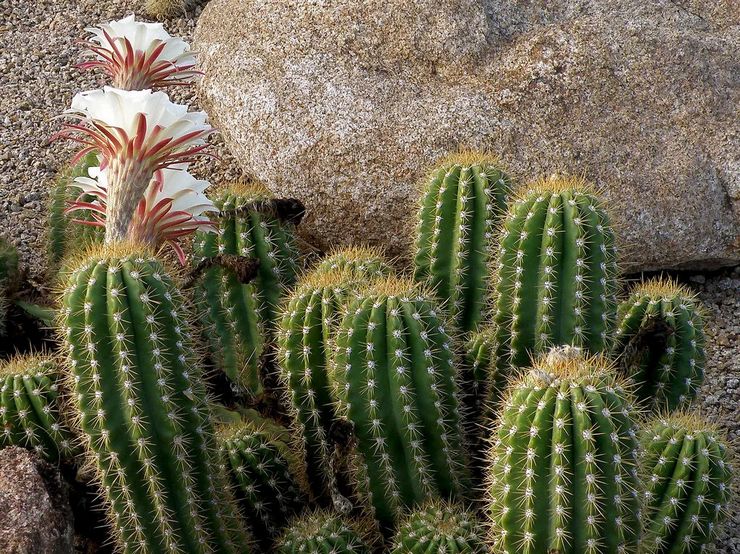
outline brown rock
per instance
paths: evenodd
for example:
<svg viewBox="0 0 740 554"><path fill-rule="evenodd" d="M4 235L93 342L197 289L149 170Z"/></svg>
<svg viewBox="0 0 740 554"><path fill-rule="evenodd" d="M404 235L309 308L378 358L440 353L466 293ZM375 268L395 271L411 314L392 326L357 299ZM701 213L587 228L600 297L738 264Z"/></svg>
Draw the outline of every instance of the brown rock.
<svg viewBox="0 0 740 554"><path fill-rule="evenodd" d="M621 227L625 261L631 269L714 266L739 262L738 242L740 207L740 138L738 134L740 22L737 6L733 1L554 0L384 0L317 2L310 0L212 0L200 18L195 40L206 73L200 87L201 100L243 168L263 180L276 194L299 198L308 208L303 230L322 247L333 243L366 242L383 245L398 253L407 247L419 181L435 158L460 147L478 147L497 152L521 182L552 172L581 173L601 186Z"/></svg>
<svg viewBox="0 0 740 554"><path fill-rule="evenodd" d="M56 469L27 450L15 447L11 447L0 450L0 551L4 554L67 554L73 552L73 518L69 503L66 484L62 481Z"/></svg>

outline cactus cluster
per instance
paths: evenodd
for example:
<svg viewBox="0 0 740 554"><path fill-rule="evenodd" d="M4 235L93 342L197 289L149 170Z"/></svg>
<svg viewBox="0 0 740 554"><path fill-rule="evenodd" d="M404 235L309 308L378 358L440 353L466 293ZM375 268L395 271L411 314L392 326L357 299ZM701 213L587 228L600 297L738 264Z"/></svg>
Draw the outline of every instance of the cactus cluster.
<svg viewBox="0 0 740 554"><path fill-rule="evenodd" d="M461 426L452 342L433 298L421 288L406 280L391 277L376 282L358 295L349 305L337 332L335 356L331 376L336 392L340 414L352 423L361 459L358 463L359 480L379 522L384 526L391 526L403 510L436 495L445 497L465 495L469 486L465 453L462 447Z"/></svg>
<svg viewBox="0 0 740 554"><path fill-rule="evenodd" d="M207 268L198 283L194 295L206 320L205 336L211 355L233 384L255 398L263 394L263 384L260 377L261 358L276 326L281 296L284 288L294 284L298 271L298 257L292 224L281 220L279 216L264 206L273 198L260 183L234 183L222 193L215 203L221 212L216 233L200 230L194 241L196 263L205 263L220 256L255 258L259 263L256 276L250 283L243 283L235 269L228 264L216 263Z"/></svg>
<svg viewBox="0 0 740 554"><path fill-rule="evenodd" d="M229 476L243 514L250 526L256 539L267 548L273 539L281 530L288 519L298 512L307 499L302 489L301 456L296 451L291 437L287 430L257 415L251 419L219 428L219 441L224 470Z"/></svg>
<svg viewBox="0 0 740 554"><path fill-rule="evenodd" d="M614 355L619 358L621 370L636 386L636 396L654 410L666 409L671 410L687 405L695 396L702 383L705 358L703 325L702 316L694 295L687 288L667 279L654 279L641 284L634 289L628 299L619 306Z"/></svg>
<svg viewBox="0 0 740 554"><path fill-rule="evenodd" d="M726 515L730 495L731 471L728 454L720 431L694 415L679 412L669 416L656 418L644 431L642 438L644 480L646 484L644 513L647 523L643 542L643 552L658 554L678 553L687 554L702 552L716 535L717 526Z"/></svg>
<svg viewBox="0 0 740 554"><path fill-rule="evenodd" d="M560 345L575 345L594 353L603 352L609 346L616 312L617 270L614 237L607 214L591 187L580 179L553 178L539 181L513 201L505 218L495 270L494 296L496 343L495 357L499 368L504 370L508 366L527 367L531 354L545 351L550 347Z"/></svg>
<svg viewBox="0 0 740 554"><path fill-rule="evenodd" d="M637 461L639 446L630 400L606 361L600 358L586 358L577 353L555 350L534 363L533 368L510 388L499 420L490 454L488 498L490 519L490 538L495 552L524 554L550 552L581 554L611 554L635 552L641 533Z"/></svg>
<svg viewBox="0 0 740 554"><path fill-rule="evenodd" d="M205 390L190 336L184 299L169 270L149 252L124 243L105 246L85 254L69 277L63 294L61 325L72 375L71 381L79 422L111 512L111 519L124 552L208 552L215 548L220 552L238 552L247 541L229 503L219 499L225 489L219 466Z"/></svg>
<svg viewBox="0 0 740 554"><path fill-rule="evenodd" d="M415 279L432 285L438 297L449 304L449 308L456 325L463 331L474 330L482 318L487 296L490 259L499 218L505 209L511 184L510 179L501 169L496 159L486 155L470 152L455 155L445 160L432 172L422 197L418 217L414 263Z"/></svg>
<svg viewBox="0 0 740 554"><path fill-rule="evenodd" d="M443 502L432 502L411 513L400 526L394 538L391 554L423 554L427 553L444 554L485 554L488 550L485 541L485 533L481 524L476 519L475 515L462 506Z"/></svg>
<svg viewBox="0 0 740 554"><path fill-rule="evenodd" d="M31 449L47 460L54 462L62 460L71 461L76 451L74 438L64 418L59 388L60 370L57 362L49 355L32 355L30 356L19 356L7 362L0 363L0 421L3 427L0 436L0 448L13 445Z"/></svg>
<svg viewBox="0 0 740 554"><path fill-rule="evenodd" d="M280 554L301 554L305 553L318 554L370 554L372 551L359 525L349 523L331 512L319 511L312 513L306 514L295 520L280 540L276 551Z"/></svg>

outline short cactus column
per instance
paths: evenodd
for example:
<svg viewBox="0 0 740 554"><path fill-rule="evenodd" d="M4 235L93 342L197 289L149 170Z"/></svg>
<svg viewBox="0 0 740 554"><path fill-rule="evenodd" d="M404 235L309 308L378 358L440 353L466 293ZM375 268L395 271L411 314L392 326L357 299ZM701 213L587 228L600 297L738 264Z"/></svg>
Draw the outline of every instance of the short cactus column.
<svg viewBox="0 0 740 554"><path fill-rule="evenodd" d="M671 410L688 404L695 396L703 381L705 360L703 323L700 308L694 294L687 288L665 279L656 279L638 285L627 300L619 306L615 345L613 351L622 371L636 386L636 395L639 400L654 410L666 409Z"/></svg>
<svg viewBox="0 0 740 554"><path fill-rule="evenodd" d="M64 293L62 326L71 373L76 409L108 506L118 545L123 552L168 553L244 552L247 541L220 471L205 389L189 332L185 302L169 271L146 250L123 243L103 247L81 258L76 269L69 274Z"/></svg>
<svg viewBox="0 0 740 554"><path fill-rule="evenodd" d="M438 298L448 303L456 324L462 331L474 330L483 316L489 284L489 253L493 251L499 218L505 210L511 180L501 169L496 159L481 153L463 153L451 156L432 172L423 194L419 211L414 262L416 279L430 284L435 290Z"/></svg>
<svg viewBox="0 0 740 554"><path fill-rule="evenodd" d="M400 526L393 540L391 554L454 554L458 553L473 554L484 554L489 551L485 543L485 532L473 513L461 506L444 502L433 502L412 512Z"/></svg>
<svg viewBox="0 0 740 554"><path fill-rule="evenodd" d="M511 386L496 428L489 461L488 496L490 523L490 542L494 553L519 554L539 554L550 552L565 554L618 554L636 552L641 530L637 471L638 443L629 400L607 363L599 358L584 358L571 350L567 352L556 352L536 361L531 371Z"/></svg>
<svg viewBox="0 0 740 554"><path fill-rule="evenodd" d="M469 485L466 457L461 444L461 424L453 358L453 345L432 297L410 282L402 279L389 278L377 282L359 295L350 305L337 333L335 357L332 378L338 398L338 412L352 424L361 459L358 463L358 480L374 510L375 517L384 528L392 527L403 510L434 496L451 497L465 495Z"/></svg>
<svg viewBox="0 0 740 554"><path fill-rule="evenodd" d="M279 554L370 554L372 551L365 538L366 533L361 529L361 525L345 521L339 516L330 512L321 511L305 514L293 521L290 527L280 539L276 551Z"/></svg>
<svg viewBox="0 0 740 554"><path fill-rule="evenodd" d="M304 479L300 449L296 449L289 432L276 423L256 418L220 427L218 431L221 455L225 471L229 476L243 514L260 544L267 549L290 517L299 511L308 500L302 489Z"/></svg>
<svg viewBox="0 0 740 554"><path fill-rule="evenodd" d="M64 461L71 462L76 452L74 437L62 416L62 408L58 385L61 376L58 365L52 357L45 355L33 355L14 358L8 362L0 363L0 421L3 427L0 437L0 448L13 445L34 450L42 457L52 462Z"/></svg>
<svg viewBox="0 0 740 554"><path fill-rule="evenodd" d="M382 249L367 247L347 247L333 250L324 258L319 261L313 271L315 273L346 271L361 279L369 279L386 277L393 274L393 268L385 261Z"/></svg>
<svg viewBox="0 0 740 554"><path fill-rule="evenodd" d="M496 344L495 356L500 369L529 366L531 354L545 351L551 346L574 345L593 353L605 351L610 345L616 311L617 269L614 236L605 210L589 185L578 179L553 178L535 183L511 204L504 223L494 280L494 325L496 329Z"/></svg>
<svg viewBox="0 0 740 554"><path fill-rule="evenodd" d="M680 412L667 417L655 419L647 425L642 435L643 452L642 467L646 482L645 499L645 517L647 521L643 543L643 552L658 554L676 553L691 554L705 551L705 546L711 543L715 537L718 526L726 516L731 490L730 486L732 477L729 461L730 455L718 429L696 416Z"/></svg>
<svg viewBox="0 0 740 554"><path fill-rule="evenodd" d="M280 219L267 205L273 199L268 191L259 183L237 183L230 186L215 202L221 213L216 233L199 231L194 240L196 263L202 263L221 255L249 257L259 260L257 277L247 284L241 282L236 272L222 264L214 264L204 272L194 291L197 307L205 319L205 334L210 354L234 385L253 397L259 397L264 390L260 377L260 361L266 344L270 339L278 320L279 305L284 289L294 283L298 270L298 252L295 245L293 225Z"/></svg>

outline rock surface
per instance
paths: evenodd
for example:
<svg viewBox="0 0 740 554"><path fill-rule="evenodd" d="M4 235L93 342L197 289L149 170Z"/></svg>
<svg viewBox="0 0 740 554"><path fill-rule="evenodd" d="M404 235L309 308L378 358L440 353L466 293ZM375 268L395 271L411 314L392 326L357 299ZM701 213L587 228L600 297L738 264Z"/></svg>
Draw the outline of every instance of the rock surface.
<svg viewBox="0 0 740 554"><path fill-rule="evenodd" d="M727 266L740 261L738 220L740 216L740 139L737 111L740 104L740 8L731 0L657 0L554 0L382 0L318 2L311 0L211 0L199 20L195 41L206 73L200 88L201 102L222 131L227 144L243 168L261 179L277 194L300 198L309 208L303 231L322 247L332 243L371 242L401 254L408 243L419 180L437 157L458 148L475 147L497 152L520 182L555 172L583 174L603 189L623 230L625 261L630 269Z"/></svg>
<svg viewBox="0 0 740 554"><path fill-rule="evenodd" d="M69 504L66 485L61 479L56 469L27 450L15 447L0 449L0 552L7 554L66 554L73 551L73 540L74 530L72 513Z"/></svg>

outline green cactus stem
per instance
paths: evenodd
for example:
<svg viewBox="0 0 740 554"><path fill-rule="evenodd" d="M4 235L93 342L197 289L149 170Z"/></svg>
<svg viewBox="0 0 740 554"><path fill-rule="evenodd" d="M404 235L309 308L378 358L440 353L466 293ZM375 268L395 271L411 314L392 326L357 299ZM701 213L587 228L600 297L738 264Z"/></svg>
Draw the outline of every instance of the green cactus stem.
<svg viewBox="0 0 740 554"><path fill-rule="evenodd" d="M0 364L0 417L3 427L0 437L0 448L13 445L33 450L50 462L72 461L76 450L74 438L62 415L62 408L58 384L60 375L58 365L52 357L42 354L36 355L20 356Z"/></svg>
<svg viewBox="0 0 740 554"><path fill-rule="evenodd" d="M619 306L615 343L613 353L619 360L620 369L636 386L636 395L639 401L656 411L663 409L671 410L688 405L695 396L703 381L705 360L703 322L701 311L695 296L689 289L667 279L656 279L637 285L627 300Z"/></svg>
<svg viewBox="0 0 740 554"><path fill-rule="evenodd" d="M715 427L695 415L678 412L672 415L657 418L648 423L642 434L643 455L641 463L646 485L645 496L645 516L647 521L643 543L643 552L650 554L688 554L704 552L706 546L714 540L719 524L725 519L730 498L732 473L729 461L729 453L723 439L723 434Z"/></svg>
<svg viewBox="0 0 740 554"><path fill-rule="evenodd" d="M441 554L484 554L489 551L485 543L485 532L473 513L466 510L463 506L442 502L433 502L411 513L401 525L394 538L390 554L424 554L428 553Z"/></svg>
<svg viewBox="0 0 740 554"><path fill-rule="evenodd" d="M630 401L607 362L600 358L585 358L575 349L557 349L536 361L530 371L511 386L495 430L489 461L488 496L490 523L489 539L494 553L519 554L540 554L550 552L562 554L600 554L635 553L641 532L638 488L637 459L639 450Z"/></svg>
<svg viewBox="0 0 740 554"><path fill-rule="evenodd" d="M305 514L296 519L280 540L276 552L282 554L370 554L372 550L366 538L367 533L360 524L346 521L336 514L324 511L319 511Z"/></svg>
<svg viewBox="0 0 740 554"><path fill-rule="evenodd" d="M205 337L212 357L234 385L256 399L263 394L263 384L260 378L260 361L277 323L279 306L284 289L294 283L298 270L298 252L295 245L294 225L265 209L255 209L255 204L264 204L272 198L267 190L259 183L237 183L228 187L214 203L221 212L216 233L198 232L194 241L196 263L221 255L239 256L258 259L257 277L247 284L242 283L235 271L221 265L214 265L205 271L194 291L197 305L205 320Z"/></svg>
<svg viewBox="0 0 740 554"><path fill-rule="evenodd" d="M127 553L169 553L244 552L249 544L220 469L204 384L190 334L188 309L170 270L143 248L125 243L99 247L82 255L67 279L60 322L71 372L71 381L79 425L86 438L111 515L111 521L120 550Z"/></svg>
<svg viewBox="0 0 740 554"><path fill-rule="evenodd" d="M307 500L302 483L306 481L303 475L301 453L296 449L290 433L275 422L263 420L255 413L252 418L233 424L221 427L219 431L221 456L224 463L224 471L229 475L242 511L256 538L264 548L268 548L289 518L297 513Z"/></svg>
<svg viewBox="0 0 740 554"><path fill-rule="evenodd" d="M386 531L395 524L402 511L435 496L460 497L468 491L469 481L466 457L461 444L461 423L451 338L447 333L433 296L410 281L391 277L377 282L361 293L350 304L337 333L335 355L331 378L335 387L340 415L352 423L360 459L357 464L359 482L373 509L376 519Z"/></svg>
<svg viewBox="0 0 740 554"><path fill-rule="evenodd" d="M75 164L62 168L53 185L50 196L49 214L47 236L47 250L50 266L55 269L67 255L76 250L80 250L94 242L102 242L104 234L103 228L71 223L74 220L91 220L91 216L86 211L77 211L70 215L65 212L70 202L78 199L80 190L70 185L78 177L87 176L89 168L99 165L98 157L96 152L91 152ZM92 197L85 195L80 200L91 201Z"/></svg>
<svg viewBox="0 0 740 554"><path fill-rule="evenodd" d="M616 311L617 270L614 237L607 214L589 185L579 179L552 178L535 183L512 203L504 223L494 281L494 325L496 329L496 358L499 369L506 370L509 366L526 367L530 362L530 356L558 345L575 345L593 354L605 351L610 345Z"/></svg>
<svg viewBox="0 0 740 554"><path fill-rule="evenodd" d="M449 303L449 308L457 326L463 331L475 330L483 316L489 284L490 252L494 252L494 243L499 219L506 207L511 181L496 159L481 153L468 152L450 156L433 171L424 190L418 215L415 259L415 278L422 282L428 282L435 290L439 299Z"/></svg>
<svg viewBox="0 0 740 554"><path fill-rule="evenodd" d="M6 323L11 302L11 297L17 284L18 266L18 254L16 249L3 238L0 236L0 337L4 336L6 331Z"/></svg>

